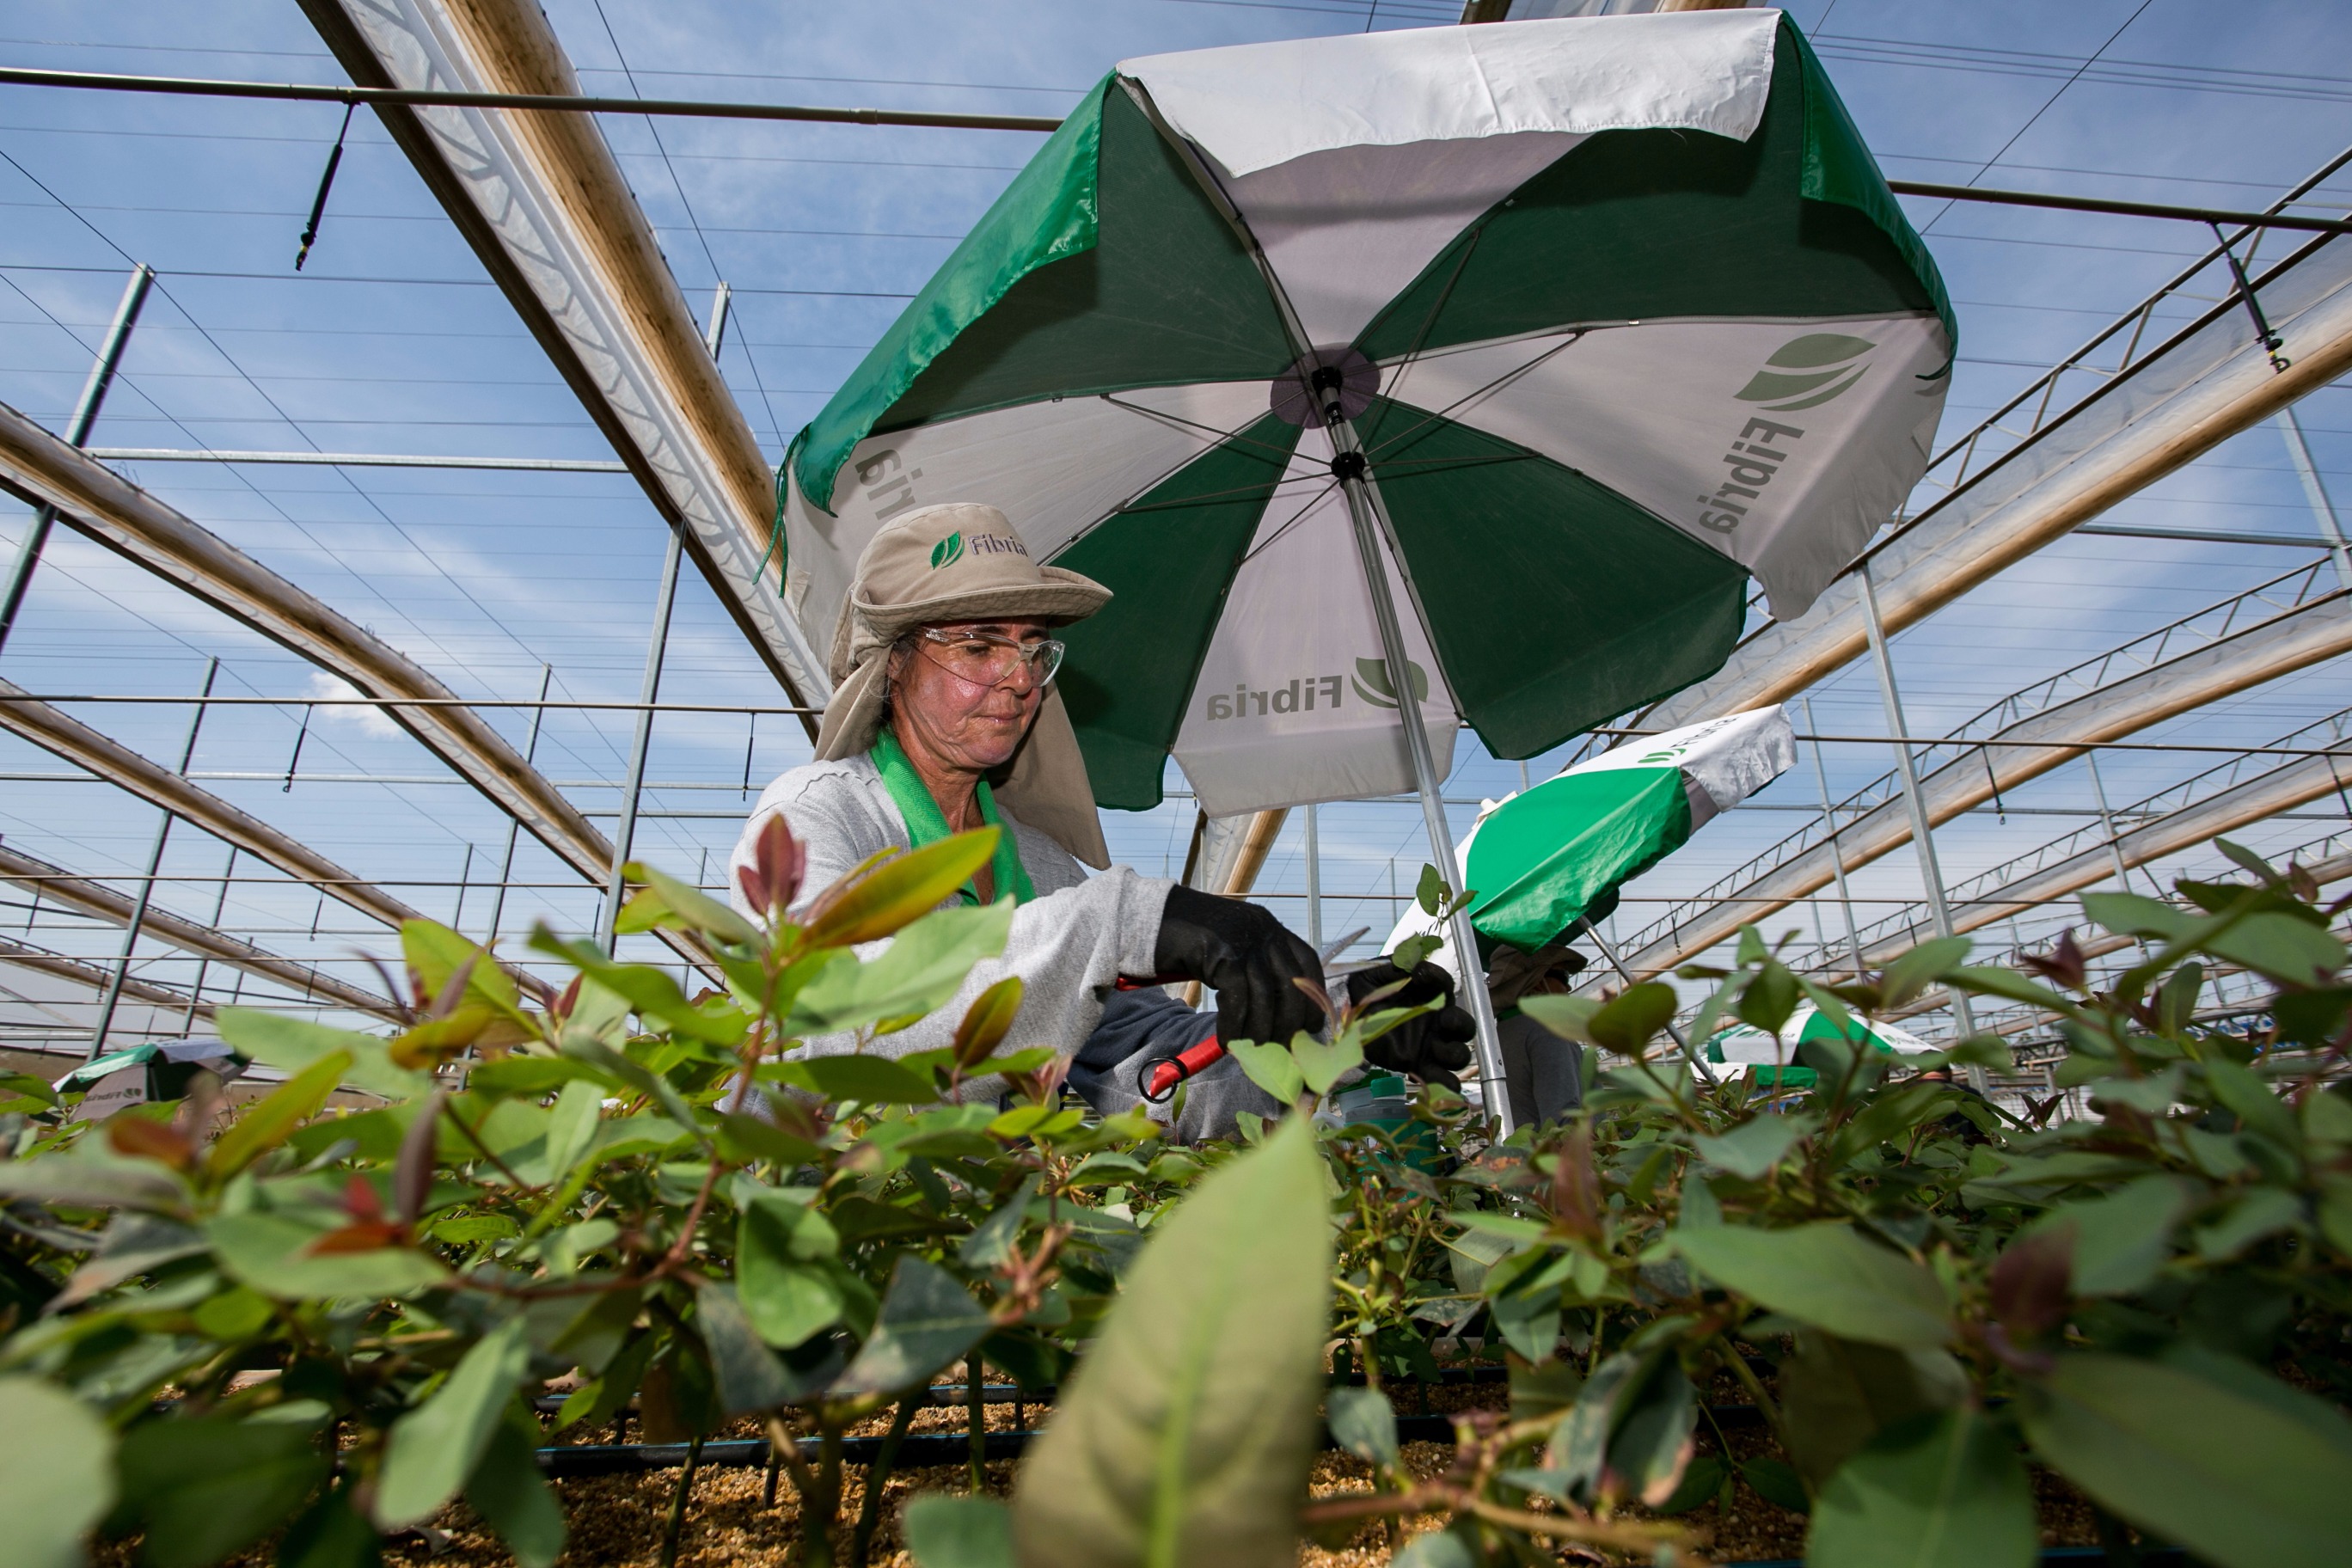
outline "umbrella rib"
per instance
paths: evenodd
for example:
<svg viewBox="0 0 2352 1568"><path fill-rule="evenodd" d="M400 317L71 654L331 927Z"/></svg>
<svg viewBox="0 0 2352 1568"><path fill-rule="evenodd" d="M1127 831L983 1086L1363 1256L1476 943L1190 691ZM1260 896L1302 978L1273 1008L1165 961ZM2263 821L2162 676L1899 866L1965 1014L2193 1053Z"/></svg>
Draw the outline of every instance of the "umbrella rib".
<svg viewBox="0 0 2352 1568"><path fill-rule="evenodd" d="M1293 479L1286 478L1270 484L1253 484L1149 503L1125 503L1114 509L1106 518L1170 510L1181 510L1218 500L1271 491L1287 484L1308 482L1323 476L1308 475Z"/></svg>
<svg viewBox="0 0 2352 1568"><path fill-rule="evenodd" d="M1293 449L1250 438L1235 431L1224 431L1214 426L1126 402L1111 394L1099 394L1099 399L1115 406L1187 429L1207 433L1216 437L1218 444L1228 443L1253 447L1279 456L1286 462ZM1241 428L1246 430L1257 422L1255 417Z"/></svg>
<svg viewBox="0 0 2352 1568"><path fill-rule="evenodd" d="M1247 552L1235 565L1236 574L1260 554L1270 548L1320 504L1339 486L1336 479L1327 480L1321 489L1287 520L1259 543Z"/></svg>
<svg viewBox="0 0 2352 1568"><path fill-rule="evenodd" d="M1371 448L1368 455L1377 458L1380 452L1393 447L1428 427L1447 420L1458 410L1500 389L1507 384L1531 372L1550 358L1580 341L1588 329L1578 328L1569 336L1526 363L1505 372L1488 383L1471 391L1444 409L1432 413L1396 437Z"/></svg>
<svg viewBox="0 0 2352 1568"><path fill-rule="evenodd" d="M1469 232L1468 242L1464 245L1445 284L1432 305L1412 343L1389 383L1393 402L1395 391L1406 373L1419 361L1438 316L1448 302L1471 256L1483 236L1486 224L1483 220Z"/></svg>

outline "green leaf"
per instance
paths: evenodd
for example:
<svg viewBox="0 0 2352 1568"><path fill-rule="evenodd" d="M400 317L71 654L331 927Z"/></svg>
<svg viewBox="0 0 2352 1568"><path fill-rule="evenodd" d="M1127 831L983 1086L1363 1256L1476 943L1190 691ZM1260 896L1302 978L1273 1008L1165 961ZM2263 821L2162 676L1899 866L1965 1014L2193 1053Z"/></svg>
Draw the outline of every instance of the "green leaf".
<svg viewBox="0 0 2352 1568"><path fill-rule="evenodd" d="M2104 929L2117 933L2173 941L2204 922L2196 916L2160 900L2126 892L2084 893L2080 900L2086 915Z"/></svg>
<svg viewBox="0 0 2352 1568"><path fill-rule="evenodd" d="M902 1519L903 1535L917 1568L1016 1568L1011 1513L1003 1502L989 1497L925 1493L909 1500Z"/></svg>
<svg viewBox="0 0 2352 1568"><path fill-rule="evenodd" d="M777 1075L780 1080L807 1089L825 1099L837 1101L856 1100L866 1104L931 1104L940 1099L935 1088L922 1077L887 1058L861 1055L826 1055L784 1063Z"/></svg>
<svg viewBox="0 0 2352 1568"><path fill-rule="evenodd" d="M1703 1159L1718 1168L1753 1182L1775 1167L1788 1152L1812 1131L1818 1119L1767 1113L1758 1116L1720 1136L1700 1136L1694 1139L1694 1147Z"/></svg>
<svg viewBox="0 0 2352 1568"><path fill-rule="evenodd" d="M1371 1464L1394 1468L1400 1461L1401 1452L1395 1415L1388 1397L1378 1389L1334 1386L1327 1395L1327 1421L1332 1438L1339 1447Z"/></svg>
<svg viewBox="0 0 2352 1568"><path fill-rule="evenodd" d="M992 826L962 833L879 862L847 884L821 896L803 938L815 947L847 947L887 937L956 894L993 855L1001 829Z"/></svg>
<svg viewBox="0 0 2352 1568"><path fill-rule="evenodd" d="M1671 1020L1680 1003L1673 986L1655 981L1635 984L1595 1012L1584 1023L1592 1043L1631 1057L1643 1054L1652 1038Z"/></svg>
<svg viewBox="0 0 2352 1568"><path fill-rule="evenodd" d="M1948 985L1971 994L1989 994L2037 1006L2063 1016L2070 1012L2074 1005L2057 992L2001 967L1962 967L1948 970L1944 977Z"/></svg>
<svg viewBox="0 0 2352 1568"><path fill-rule="evenodd" d="M1151 1233L1097 1339L1059 1399L1054 1419L1017 1477L1013 1526L1024 1568L1093 1568L1104 1563L1216 1563L1222 1568L1295 1568L1297 1513L1316 1444L1328 1310L1332 1244L1323 1164L1310 1123L1290 1117L1258 1147L1217 1167Z"/></svg>
<svg viewBox="0 0 2352 1568"><path fill-rule="evenodd" d="M1042 1178L1034 1173L1024 1180L1012 1197L979 1225L960 1245L959 1258L968 1268L990 1270L1009 1259L1013 1246L1019 1238L1030 1202L1036 1193Z"/></svg>
<svg viewBox="0 0 2352 1568"><path fill-rule="evenodd" d="M538 1468L535 1451L539 1434L537 1426L511 1409L507 1419L499 1423L465 1489L466 1499L507 1544L520 1568L551 1568L561 1556L567 1534L563 1509Z"/></svg>
<svg viewBox="0 0 2352 1568"><path fill-rule="evenodd" d="M335 1089L352 1060L347 1052L335 1051L320 1058L290 1078L248 1109L214 1142L205 1162L208 1172L216 1179L233 1174L282 1142L314 1114Z"/></svg>
<svg viewBox="0 0 2352 1568"><path fill-rule="evenodd" d="M1390 1568L1476 1568L1482 1559L1479 1548L1456 1529L1444 1529L1413 1536L1391 1560Z"/></svg>
<svg viewBox="0 0 2352 1568"><path fill-rule="evenodd" d="M775 1409L793 1393L779 1363L767 1347L730 1284L706 1283L697 1291L697 1326L709 1354L721 1405L729 1415Z"/></svg>
<svg viewBox="0 0 2352 1568"><path fill-rule="evenodd" d="M529 1365L525 1320L517 1316L474 1343L440 1387L424 1404L402 1415L393 1426L384 1450L373 1506L374 1521L384 1531L404 1528L429 1519L457 1491L479 1461Z"/></svg>
<svg viewBox="0 0 2352 1568"><path fill-rule="evenodd" d="M1974 945L1971 940L1963 936L1954 936L1926 941L1887 965L1883 976L1882 1008L1894 1008L1916 997L1928 986L1940 981L1964 960Z"/></svg>
<svg viewBox="0 0 2352 1568"><path fill-rule="evenodd" d="M1608 1458L1610 1439L1632 1396L1654 1368L1658 1358L1654 1348L1646 1352L1621 1351L1606 1358L1585 1383L1577 1402L1554 1427L1547 1447L1547 1468L1557 1477L1563 1495L1588 1495L1600 1479Z"/></svg>
<svg viewBox="0 0 2352 1568"><path fill-rule="evenodd" d="M1735 1009L1738 1018L1769 1034L1777 1035L1793 1013L1801 994L1793 975L1777 961L1768 960L1741 991Z"/></svg>
<svg viewBox="0 0 2352 1568"><path fill-rule="evenodd" d="M2153 1173L2129 1183L2103 1196L2056 1206L2037 1219L2024 1233L2030 1236L2066 1227L2074 1231L2072 1289L2078 1295L2130 1295L2147 1287L2171 1255L2172 1232L2199 1197L2196 1186L2182 1178Z"/></svg>
<svg viewBox="0 0 2352 1568"><path fill-rule="evenodd" d="M389 1057L389 1041L377 1037L324 1026L276 1013L223 1005L214 1020L221 1038L245 1057L293 1076L334 1052L347 1052L351 1059L341 1080L347 1086L397 1102L427 1093L434 1085L430 1073L398 1067Z"/></svg>
<svg viewBox="0 0 2352 1568"><path fill-rule="evenodd" d="M115 1523L143 1525L148 1538L142 1560L153 1568L204 1568L250 1545L286 1522L330 1474L330 1462L315 1439L326 1412L313 1405L318 1416L301 1421L240 1420L226 1415L157 1418L134 1425L123 1436L118 1460L123 1502Z"/></svg>
<svg viewBox="0 0 2352 1568"><path fill-rule="evenodd" d="M902 1254L893 1273L875 1329L833 1388L838 1394L887 1393L912 1387L968 1352L993 1327L989 1314L953 1275L917 1256Z"/></svg>
<svg viewBox="0 0 2352 1568"><path fill-rule="evenodd" d="M1286 1108L1295 1103L1305 1091L1305 1075L1289 1049L1277 1044L1236 1040L1227 1042L1227 1052L1240 1062L1243 1072L1258 1087Z"/></svg>
<svg viewBox="0 0 2352 1568"><path fill-rule="evenodd" d="M2242 1064L2213 1055L2201 1065L2214 1099L2241 1120L2247 1129L2269 1140L2291 1153L2301 1152L2302 1140L2294 1108L2282 1100L2263 1079Z"/></svg>
<svg viewBox="0 0 2352 1568"><path fill-rule="evenodd" d="M1798 1472L1785 1461L1771 1457L1741 1461L1738 1467L1740 1477L1761 1497L1774 1505L1800 1514L1809 1513L1813 1504Z"/></svg>
<svg viewBox="0 0 2352 1568"><path fill-rule="evenodd" d="M1821 1492L1809 1530L1806 1568L2030 1568L2039 1558L2039 1535L2028 1476L2007 1433L1979 1412L1963 1408L1914 1417L1880 1434L1842 1468Z"/></svg>
<svg viewBox="0 0 2352 1568"><path fill-rule="evenodd" d="M2202 944L2206 952L2243 965L2283 984L2305 986L2326 984L2346 962L2345 944L2326 931L2291 914L2264 912L2248 916L2210 937Z"/></svg>
<svg viewBox="0 0 2352 1568"><path fill-rule="evenodd" d="M1590 1031L1591 1020L1602 1005L1597 998L1576 996L1536 994L1522 997L1518 1005L1520 1011L1552 1034L1580 1044L1595 1044Z"/></svg>
<svg viewBox="0 0 2352 1568"><path fill-rule="evenodd" d="M1416 884L1415 896L1416 903L1424 915L1435 917L1450 891L1444 878L1433 864L1424 863Z"/></svg>
<svg viewBox="0 0 2352 1568"><path fill-rule="evenodd" d="M760 931L731 909L689 885L647 865L633 861L623 867L624 879L643 888L622 910L617 929L624 932L641 931L666 925L707 933L726 943L747 944L760 941Z"/></svg>
<svg viewBox="0 0 2352 1568"><path fill-rule="evenodd" d="M354 1506L352 1481L347 1480L319 1498L289 1528L277 1553L277 1568L378 1568L382 1561L382 1537Z"/></svg>
<svg viewBox="0 0 2352 1568"><path fill-rule="evenodd" d="M50 1384L29 1376L0 1377L0 1514L6 1518L11 1558L27 1568L80 1568L85 1535L110 1508L116 1496L114 1435L96 1411Z"/></svg>
<svg viewBox="0 0 2352 1568"><path fill-rule="evenodd" d="M2275 1406L2183 1369L2110 1355L2070 1354L2021 1404L2026 1432L2038 1456L2116 1514L2223 1568L2317 1568L2340 1563L2352 1531L2352 1436L2340 1415L2326 1421L2334 1442Z"/></svg>
<svg viewBox="0 0 2352 1568"><path fill-rule="evenodd" d="M787 1035L827 1034L865 1027L884 1020L934 1013L953 1000L975 963L1000 955L1009 936L1014 907L1008 900L988 906L958 906L931 911L901 929L882 953L870 959L838 958L825 966L798 992L786 1014L782 1028Z"/></svg>
<svg viewBox="0 0 2352 1568"><path fill-rule="evenodd" d="M1656 1512L1670 1517L1687 1512L1715 1499L1720 1492L1730 1473L1723 1460L1713 1456L1695 1458L1685 1468L1682 1480L1669 1498L1654 1506Z"/></svg>
<svg viewBox="0 0 2352 1568"><path fill-rule="evenodd" d="M1970 1388L1963 1367L1946 1351L1905 1351L1848 1341L1809 1329L1796 1335L1795 1353L1781 1363L1780 1387L1790 1457L1815 1487L1824 1484L1852 1455L1878 1432L1905 1420L1952 1407L1966 1398Z"/></svg>
<svg viewBox="0 0 2352 1568"><path fill-rule="evenodd" d="M1929 1269L1866 1239L1847 1225L1822 1221L1781 1231L1727 1226L1671 1232L1673 1246L1696 1268L1730 1289L1769 1309L1847 1339L1901 1347L1933 1348L1950 1338L1949 1309L1942 1286Z"/></svg>
<svg viewBox="0 0 2352 1568"><path fill-rule="evenodd" d="M1652 1507L1674 1496L1693 1452L1696 1409L1696 1392L1675 1355L1659 1355L1654 1369L1626 1398L1608 1447L1609 1475L1622 1480L1633 1499Z"/></svg>
<svg viewBox="0 0 2352 1568"><path fill-rule="evenodd" d="M1303 1030L1294 1037L1290 1051L1302 1077L1306 1089L1318 1096L1328 1093L1338 1079L1360 1064L1365 1058L1360 1044L1347 1036L1328 1044L1319 1042Z"/></svg>
<svg viewBox="0 0 2352 1568"><path fill-rule="evenodd" d="M749 1027L750 1017L731 1004L707 1011L689 1003L667 972L651 966L616 963L591 942L560 940L543 926L533 933L531 949L568 962L650 1022L667 1026L674 1033L694 1040L730 1047L740 1043ZM595 1052L581 1049L586 1032L567 1026L562 1037L564 1053L611 1069Z"/></svg>
<svg viewBox="0 0 2352 1568"><path fill-rule="evenodd" d="M764 1161L785 1170L823 1163L826 1152L818 1145L787 1132L754 1115L722 1114L720 1145L730 1157L747 1161Z"/></svg>
<svg viewBox="0 0 2352 1568"><path fill-rule="evenodd" d="M0 1162L0 1196L17 1197L70 1207L120 1207L175 1213L184 1212L192 1197L187 1184L177 1173L152 1160L117 1156L99 1139L84 1139L69 1149L24 1160Z"/></svg>
<svg viewBox="0 0 2352 1568"><path fill-rule="evenodd" d="M448 1283L447 1272L433 1258L408 1247L388 1247L362 1252L310 1253L310 1247L328 1232L324 1226L286 1214L251 1211L213 1216L203 1224L205 1236L226 1273L262 1294L282 1300L336 1298L387 1298L409 1295Z"/></svg>
<svg viewBox="0 0 2352 1568"><path fill-rule="evenodd" d="M739 1221L737 1267L739 1304L761 1340L779 1348L792 1348L840 1321L846 1301L832 1272L813 1264L839 1245L824 1217L782 1200L746 1205Z"/></svg>

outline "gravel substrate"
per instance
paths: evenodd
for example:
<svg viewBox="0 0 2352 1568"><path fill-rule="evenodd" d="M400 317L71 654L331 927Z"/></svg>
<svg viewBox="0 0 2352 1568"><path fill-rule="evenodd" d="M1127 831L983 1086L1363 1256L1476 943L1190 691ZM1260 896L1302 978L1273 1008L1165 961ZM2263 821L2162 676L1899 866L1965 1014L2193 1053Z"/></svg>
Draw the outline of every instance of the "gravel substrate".
<svg viewBox="0 0 2352 1568"><path fill-rule="evenodd" d="M763 1469L705 1468L695 1478L677 1558L680 1568L782 1568L793 1557L800 1533L801 1508L786 1476L772 1508L762 1508ZM564 1562L572 1568L656 1568L663 1527L680 1475L674 1470L565 1479L553 1482L571 1520L571 1538ZM1717 1563L1802 1558L1806 1521L1736 1485L1728 1511L1714 1503L1680 1517ZM437 1539L411 1535L387 1543L386 1563L418 1568L507 1568L512 1560L491 1531L460 1502L433 1521ZM913 1568L899 1542L897 1519L907 1500L921 1491L963 1491L970 1483L961 1464L895 1471L886 1482L870 1562L874 1568ZM2086 1546L2097 1543L2092 1511L2081 1496L2055 1476L2036 1470L2033 1479L2044 1546ZM1440 1524L1434 1519L1403 1522L1394 1543L1381 1524L1368 1525L1339 1550L1301 1546L1300 1568L1366 1568L1389 1562L1398 1542ZM1347 1455L1327 1451L1316 1459L1310 1489L1319 1498L1369 1487L1370 1467ZM1467 1384L1427 1389L1431 1413L1504 1409L1508 1391L1500 1384ZM1453 1448L1434 1442L1413 1442L1403 1446L1404 1461L1416 1475L1433 1476L1451 1463ZM1725 1433L1738 1459L1780 1456L1765 1428L1733 1426ZM913 1432L962 1433L966 1413L961 1406L934 1406L917 1413ZM1014 1430L1023 1413L1034 1424L1043 1407L992 1404L984 1412L990 1430ZM91 1556L98 1568L133 1568L135 1542L100 1543ZM863 1500L866 1467L843 1466L844 1513L853 1518ZM276 1542L269 1541L231 1561L235 1568L270 1568ZM609 1427L566 1432L558 1443L610 1443L625 1436ZM1012 1463L986 1466L987 1490L1001 1495L1012 1486ZM1421 1390L1396 1391L1402 1414L1422 1412ZM742 1420L716 1436L730 1438L757 1437L757 1425ZM1717 1436L1702 1423L1698 1453L1719 1453ZM888 1422L880 1416L854 1429L855 1436L880 1435ZM625 1438L642 1442L645 1434L632 1421ZM1707 1393L1723 1399L1734 1392L1728 1385Z"/></svg>

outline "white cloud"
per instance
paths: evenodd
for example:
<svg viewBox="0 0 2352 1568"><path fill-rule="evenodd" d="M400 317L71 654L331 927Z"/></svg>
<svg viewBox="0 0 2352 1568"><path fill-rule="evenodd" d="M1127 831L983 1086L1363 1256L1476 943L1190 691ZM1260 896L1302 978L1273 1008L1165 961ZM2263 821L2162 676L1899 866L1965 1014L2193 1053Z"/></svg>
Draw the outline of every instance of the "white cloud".
<svg viewBox="0 0 2352 1568"><path fill-rule="evenodd" d="M394 738L404 733L400 728L382 709L372 706L337 706L325 707L318 716L329 721L355 725L362 733L372 738ZM304 695L311 699L324 700L347 700L365 695L349 682L323 671L313 671Z"/></svg>

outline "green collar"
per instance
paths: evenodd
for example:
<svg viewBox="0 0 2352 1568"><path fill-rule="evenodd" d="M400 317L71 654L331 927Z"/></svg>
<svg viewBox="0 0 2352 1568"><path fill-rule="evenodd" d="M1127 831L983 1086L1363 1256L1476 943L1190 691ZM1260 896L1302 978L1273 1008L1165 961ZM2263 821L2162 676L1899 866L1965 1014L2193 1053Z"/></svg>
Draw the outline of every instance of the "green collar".
<svg viewBox="0 0 2352 1568"><path fill-rule="evenodd" d="M911 847L919 848L950 837L950 831L940 807L888 728L879 729L869 753L908 829ZM992 863L993 887L999 899L1010 895L1019 902L1032 901L1037 895L1022 862L1013 832L1004 826L995 808L990 786L983 778L976 783L977 802L983 823L1000 828L1000 836ZM961 893L968 902L980 902L975 888L968 883Z"/></svg>

